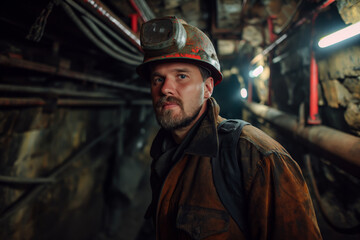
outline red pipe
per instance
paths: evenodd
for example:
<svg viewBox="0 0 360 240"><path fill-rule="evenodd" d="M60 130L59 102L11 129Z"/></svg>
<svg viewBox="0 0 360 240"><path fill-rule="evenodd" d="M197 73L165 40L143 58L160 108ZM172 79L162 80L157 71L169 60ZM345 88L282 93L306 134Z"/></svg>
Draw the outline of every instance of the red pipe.
<svg viewBox="0 0 360 240"><path fill-rule="evenodd" d="M149 21L148 20L143 14L140 10L135 1L136 0L130 0L130 3L136 12L137 12L138 16L140 16L143 22Z"/></svg>
<svg viewBox="0 0 360 240"><path fill-rule="evenodd" d="M260 53L254 57L251 61L251 65L256 63L269 53L274 50L276 46L277 46L281 43L287 38L288 38L291 33L295 32L296 28L307 22L311 15L315 15L334 2L336 1L334 0L329 0L316 8L308 14L297 21L293 27L285 33L276 39L276 41L265 48L262 53Z"/></svg>
<svg viewBox="0 0 360 240"><path fill-rule="evenodd" d="M319 116L318 107L318 65L317 65L313 50L311 52L310 73L310 100L309 113L309 117L307 123L309 124L318 125L316 124L321 124L321 120Z"/></svg>
<svg viewBox="0 0 360 240"><path fill-rule="evenodd" d="M252 80L253 79L249 78L248 83L248 100L247 98L248 103L251 103L252 101L252 95L253 89L252 84Z"/></svg>
<svg viewBox="0 0 360 240"><path fill-rule="evenodd" d="M269 63L270 73L268 81L268 99L267 103L270 107L272 104L272 93L271 95L272 85L271 69L273 54L273 52L271 52L269 56ZM269 16L267 20L269 33L270 38L270 42L273 43L276 39L277 35L273 32L274 27L273 26L273 22L272 20L276 17L272 16Z"/></svg>
<svg viewBox="0 0 360 240"><path fill-rule="evenodd" d="M316 125L321 124L321 120L319 116L318 107L318 66L316 62L315 55L313 49L314 24L317 16L319 14L314 14L312 21L312 28L310 44L310 75L310 91L309 116L307 122L309 124Z"/></svg>
<svg viewBox="0 0 360 240"><path fill-rule="evenodd" d="M334 0L328 0L328 1L321 5L320 8L321 9L325 8L334 2L336 1Z"/></svg>
<svg viewBox="0 0 360 240"><path fill-rule="evenodd" d="M137 33L138 31L138 15L139 17L138 13L132 13L134 14L130 14L131 22L131 27L133 32Z"/></svg>
<svg viewBox="0 0 360 240"><path fill-rule="evenodd" d="M99 0L76 0L79 2L87 8L89 9L99 17L106 21L107 23L115 29L118 30L127 37L129 41L135 45L141 52L142 50L139 38L135 35L129 27L120 19L109 9Z"/></svg>

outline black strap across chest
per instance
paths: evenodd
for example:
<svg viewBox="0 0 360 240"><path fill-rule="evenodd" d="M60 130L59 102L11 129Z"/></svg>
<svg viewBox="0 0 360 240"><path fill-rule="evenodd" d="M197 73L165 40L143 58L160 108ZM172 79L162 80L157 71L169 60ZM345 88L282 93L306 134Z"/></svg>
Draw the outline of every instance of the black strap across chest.
<svg viewBox="0 0 360 240"><path fill-rule="evenodd" d="M244 189L242 178L242 170L237 157L237 152L238 146L237 146L242 129L246 125L250 125L246 121L234 119L230 119L222 122L218 125L219 147L218 156L212 159L212 168L215 187L221 201L228 212L237 224L240 229L245 235L247 238L249 227L248 229L246 218L246 209Z"/></svg>

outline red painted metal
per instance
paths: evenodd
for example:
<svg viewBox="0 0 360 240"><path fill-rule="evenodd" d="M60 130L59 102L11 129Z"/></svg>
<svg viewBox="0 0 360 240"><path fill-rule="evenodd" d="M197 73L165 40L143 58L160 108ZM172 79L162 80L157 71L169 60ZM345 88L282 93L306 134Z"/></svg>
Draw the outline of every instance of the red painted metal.
<svg viewBox="0 0 360 240"><path fill-rule="evenodd" d="M312 28L310 44L310 89L309 110L309 116L307 122L309 124L316 125L321 124L321 121L318 110L318 66L316 62L315 55L313 48L314 28L315 21L318 14L314 14L313 16L312 23Z"/></svg>
<svg viewBox="0 0 360 240"><path fill-rule="evenodd" d="M183 57L187 58L200 59L202 58L198 55L190 54L174 53L176 54L172 54L164 56L164 58L174 58L172 57L178 58L180 57L185 58Z"/></svg>
<svg viewBox="0 0 360 240"><path fill-rule="evenodd" d="M149 19L146 18L140 10L135 1L136 0L130 0L130 3L131 5L137 13L138 15L139 16L140 16L143 22L145 22L149 20Z"/></svg>
<svg viewBox="0 0 360 240"><path fill-rule="evenodd" d="M337 0L329 0L322 5L319 7L322 9L327 7L331 4Z"/></svg>
<svg viewBox="0 0 360 240"><path fill-rule="evenodd" d="M268 81L268 99L267 103L270 107L272 104L272 73L271 69L272 63L273 55L272 51L269 56L268 63L269 63L270 73ZM270 38L270 42L272 43L276 40L277 36L273 31L274 30L273 23L273 19L276 17L271 16L267 19L269 34Z"/></svg>
<svg viewBox="0 0 360 240"><path fill-rule="evenodd" d="M319 116L318 107L318 68L315 57L313 51L311 51L310 73L310 99L309 112L309 116L307 122L309 124L315 125L316 124L321 124L321 120Z"/></svg>
<svg viewBox="0 0 360 240"><path fill-rule="evenodd" d="M138 16L140 16L136 13L132 14L130 14L131 22L131 27L133 32L137 33L138 31Z"/></svg>
<svg viewBox="0 0 360 240"><path fill-rule="evenodd" d="M291 35L289 34L296 32L296 29L300 26L307 22L307 20L311 18L316 14L317 14L325 8L334 2L336 1L334 0L328 0L328 1L316 8L308 14L300 19L294 25L290 30L279 37L272 43L263 50L263 52L257 55L251 60L251 64L255 64L256 63L269 53L274 50L275 47L281 43Z"/></svg>
<svg viewBox="0 0 360 240"><path fill-rule="evenodd" d="M140 40L124 22L120 19L107 7L99 0L76 0L99 17L101 19L102 19L110 26L114 29L121 32L126 38L142 52L141 43L140 45Z"/></svg>
<svg viewBox="0 0 360 240"><path fill-rule="evenodd" d="M248 96L247 100L249 104L250 103L252 102L252 97L253 93L252 95L253 91L252 80L251 78L248 78Z"/></svg>

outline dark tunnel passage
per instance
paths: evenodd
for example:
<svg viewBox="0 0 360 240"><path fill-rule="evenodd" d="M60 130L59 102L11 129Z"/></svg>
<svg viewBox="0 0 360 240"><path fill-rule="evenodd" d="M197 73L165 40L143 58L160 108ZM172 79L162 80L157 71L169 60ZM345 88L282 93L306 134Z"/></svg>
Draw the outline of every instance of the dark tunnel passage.
<svg viewBox="0 0 360 240"><path fill-rule="evenodd" d="M140 78L135 68L143 62L144 54L140 40L140 26L152 19L166 16L176 16L204 32L213 43L219 59L223 80L215 86L212 95L219 105L221 117L228 119L242 119L261 130L284 146L300 168L310 193L321 235L324 240L351 240L360 238L360 0L95 0L41 0L37 1L7 0L0 4L0 137L0 240L74 239L79 240L154 240L156 232L153 220L143 218L152 199L150 176L152 167L151 146L160 128L154 112L150 82ZM351 37L325 48L320 41L323 37L346 28L338 37ZM193 233L194 239L216 239L209 236L202 238Z"/></svg>

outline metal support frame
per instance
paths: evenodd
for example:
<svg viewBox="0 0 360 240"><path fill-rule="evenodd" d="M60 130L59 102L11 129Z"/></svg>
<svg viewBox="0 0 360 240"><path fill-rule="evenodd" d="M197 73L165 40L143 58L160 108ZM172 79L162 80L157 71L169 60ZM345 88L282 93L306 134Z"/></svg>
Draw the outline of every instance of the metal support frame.
<svg viewBox="0 0 360 240"><path fill-rule="evenodd" d="M308 14L295 23L291 30L290 30L283 34L276 40L268 46L259 54L254 57L251 61L252 65L263 59L263 57L270 53L277 46L281 43L296 31L297 28L304 24L307 20L312 18L314 14L317 14L325 8L327 7L334 2L336 1L334 0L328 0L317 7L312 11Z"/></svg>
<svg viewBox="0 0 360 240"><path fill-rule="evenodd" d="M0 53L0 64L8 66L13 67L36 71L40 72L47 73L63 77L72 78L70 79L81 81L82 83L87 82L94 83L106 86L140 92L149 94L150 92L149 88L135 86L123 83L116 82L112 80L109 80L105 78L83 73L70 70L41 63L33 62L28 60L13 58L7 56Z"/></svg>

